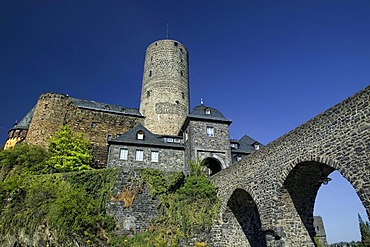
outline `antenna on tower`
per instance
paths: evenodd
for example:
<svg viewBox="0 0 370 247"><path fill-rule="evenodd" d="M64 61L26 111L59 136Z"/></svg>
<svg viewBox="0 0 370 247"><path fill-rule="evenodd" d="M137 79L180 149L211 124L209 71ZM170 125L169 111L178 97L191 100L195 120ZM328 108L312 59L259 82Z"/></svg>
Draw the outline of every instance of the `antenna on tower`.
<svg viewBox="0 0 370 247"><path fill-rule="evenodd" d="M166 24L167 25L166 34L166 39L168 39L169 25L168 20Z"/></svg>

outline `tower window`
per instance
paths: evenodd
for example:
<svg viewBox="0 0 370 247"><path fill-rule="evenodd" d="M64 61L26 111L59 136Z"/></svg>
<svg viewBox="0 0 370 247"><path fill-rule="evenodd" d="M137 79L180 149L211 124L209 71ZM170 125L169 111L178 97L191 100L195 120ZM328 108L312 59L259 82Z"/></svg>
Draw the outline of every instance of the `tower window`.
<svg viewBox="0 0 370 247"><path fill-rule="evenodd" d="M181 76L183 76L183 71L180 71Z"/></svg>
<svg viewBox="0 0 370 247"><path fill-rule="evenodd" d="M182 99L185 99L185 95L183 91L181 94L182 94Z"/></svg>
<svg viewBox="0 0 370 247"><path fill-rule="evenodd" d="M178 46L178 42L174 42L174 46Z"/></svg>
<svg viewBox="0 0 370 247"><path fill-rule="evenodd" d="M121 160L127 160L128 158L128 149L124 148L122 148L120 149L119 158Z"/></svg>
<svg viewBox="0 0 370 247"><path fill-rule="evenodd" d="M143 161L143 150L136 150L135 156L135 160L138 161Z"/></svg>
<svg viewBox="0 0 370 247"><path fill-rule="evenodd" d="M149 77L153 76L152 75L152 71L150 69L149 73Z"/></svg>
<svg viewBox="0 0 370 247"><path fill-rule="evenodd" d="M181 47L180 49L181 53L183 53L183 49Z"/></svg>
<svg viewBox="0 0 370 247"><path fill-rule="evenodd" d="M97 127L97 123L96 122L92 122L91 124L91 128L96 128Z"/></svg>
<svg viewBox="0 0 370 247"><path fill-rule="evenodd" d="M209 126L207 126L206 129L206 135L210 137L214 137L214 128Z"/></svg>
<svg viewBox="0 0 370 247"><path fill-rule="evenodd" d="M147 91L147 97L150 97L150 91Z"/></svg>

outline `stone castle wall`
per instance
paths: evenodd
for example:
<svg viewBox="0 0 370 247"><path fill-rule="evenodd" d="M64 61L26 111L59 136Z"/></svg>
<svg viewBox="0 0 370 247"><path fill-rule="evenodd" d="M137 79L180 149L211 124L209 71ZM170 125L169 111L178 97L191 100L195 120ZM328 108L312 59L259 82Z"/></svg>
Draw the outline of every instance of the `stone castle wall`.
<svg viewBox="0 0 370 247"><path fill-rule="evenodd" d="M140 108L140 112L146 117L144 126L155 134L177 135L183 123L189 112L189 91L188 68L188 53L185 47L177 41L171 40L161 40L151 44L147 49L146 53L143 78Z"/></svg>
<svg viewBox="0 0 370 247"><path fill-rule="evenodd" d="M182 172L184 169L184 149L176 149L170 148L166 149L162 147L161 148L125 145L117 145L111 144L110 147L109 154L108 167L117 167L129 169L152 168L157 169L168 172ZM136 150L143 150L144 154L143 161L135 161L135 154ZM120 159L120 148L124 148L128 150L128 156L126 160ZM158 162L151 162L151 151L158 151Z"/></svg>
<svg viewBox="0 0 370 247"><path fill-rule="evenodd" d="M137 125L143 122L143 118L136 116L117 114L95 110L79 108L75 105L69 97L65 95L53 93L48 93L40 96L35 109L34 115L30 124L26 139L27 143L37 144L48 148L50 138L59 130L61 126L66 125L70 126L75 131L82 132L91 141L92 145L93 162L95 167L105 167L108 153L108 147L107 140L108 136L114 137L118 134L121 134Z"/></svg>

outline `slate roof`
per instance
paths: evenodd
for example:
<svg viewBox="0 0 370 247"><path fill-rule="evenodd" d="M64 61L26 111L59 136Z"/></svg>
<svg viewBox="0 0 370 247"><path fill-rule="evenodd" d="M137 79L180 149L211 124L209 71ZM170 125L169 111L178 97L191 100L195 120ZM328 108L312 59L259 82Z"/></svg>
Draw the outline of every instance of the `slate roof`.
<svg viewBox="0 0 370 247"><path fill-rule="evenodd" d="M194 107L190 114L187 116L191 118L196 118L208 120L212 120L230 122L231 124L231 120L226 119L222 113L216 109L203 105L199 105L195 107ZM210 114L206 114L207 110L209 110Z"/></svg>
<svg viewBox="0 0 370 247"><path fill-rule="evenodd" d="M261 148L263 145L261 144L257 141L250 137L246 135L244 135L239 141L235 140L231 140L231 142L240 144L239 145L238 149L232 148L232 153L253 153L255 150L254 144L259 144Z"/></svg>
<svg viewBox="0 0 370 247"><path fill-rule="evenodd" d="M176 148L183 149L184 145L181 143L168 143L164 142L162 138L164 136L160 135L157 135L152 133L142 125L140 124L138 125L124 133L118 137L108 140L109 145L110 144L128 144L142 146L156 146L161 147ZM137 138L137 134L140 130L144 132L144 139L142 140L138 140Z"/></svg>
<svg viewBox="0 0 370 247"><path fill-rule="evenodd" d="M79 108L94 110L106 112L109 112L117 114L128 115L132 115L140 117L143 117L139 111L138 109L132 108L128 108L116 105L103 103L93 101L74 98L70 97L70 98L75 105Z"/></svg>
<svg viewBox="0 0 370 247"><path fill-rule="evenodd" d="M23 118L20 122L16 123L12 129L10 130L17 129L23 129L28 130L29 128L29 126L33 116L35 108L35 105Z"/></svg>

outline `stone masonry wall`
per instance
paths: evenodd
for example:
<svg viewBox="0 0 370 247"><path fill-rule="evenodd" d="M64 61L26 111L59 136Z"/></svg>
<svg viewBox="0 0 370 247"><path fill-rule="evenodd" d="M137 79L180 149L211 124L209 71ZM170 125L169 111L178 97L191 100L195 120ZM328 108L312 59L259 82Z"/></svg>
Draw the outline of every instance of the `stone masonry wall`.
<svg viewBox="0 0 370 247"><path fill-rule="evenodd" d="M168 172L180 172L184 170L184 149L170 149L150 147L136 146L123 145L111 144L110 149L110 153L108 163L108 167L119 167L127 169L153 168ZM143 150L144 154L143 161L135 161L135 154L136 150ZM121 147L128 150L128 156L127 160L123 160L119 158L120 151ZM151 151L158 151L159 153L158 158L158 162L151 162Z"/></svg>
<svg viewBox="0 0 370 247"><path fill-rule="evenodd" d="M187 129L188 135L188 140L185 144L188 150L187 152L188 156L186 158L188 162L193 161L202 160L206 158L211 157L215 158L220 161L223 169L231 165L231 158L230 137L228 127L228 125L224 123L209 122L195 121L190 121ZM207 136L206 129L208 126L214 128L214 137Z"/></svg>
<svg viewBox="0 0 370 247"><path fill-rule="evenodd" d="M185 47L177 41L171 40L160 40L153 43L147 48L146 52L140 106L140 111L145 117L145 127L155 134L176 135L178 134L183 123L189 112L189 91L188 68L188 53Z"/></svg>
<svg viewBox="0 0 370 247"><path fill-rule="evenodd" d="M141 183L140 172L136 170L120 169L114 189L112 194L116 195L126 189L136 194L135 198L132 205L125 207L124 201L119 201L112 199L107 206L107 213L112 215L118 225L117 234L122 235L133 235L141 232L147 230L152 219L156 217L159 213L158 209L159 201L151 196L146 186ZM135 192L138 188L140 189Z"/></svg>
<svg viewBox="0 0 370 247"><path fill-rule="evenodd" d="M368 215L370 215L370 167L369 163L370 151L370 86L335 106L254 153L213 176L212 179L219 188L219 194L222 199L222 207L223 213L230 209L228 203L230 197L236 189L243 190L250 194L257 207L260 216L261 228L266 234L266 246L314 246L311 236L307 229L308 224L312 224L313 202L306 203L307 207L304 207L306 200L311 200L311 195L315 196L320 185L320 172L325 176L335 169L339 171L353 186L366 209ZM237 238L226 242L219 229L232 232L233 226L224 222L214 226L219 235L213 238L215 246L239 246ZM306 180L292 178L311 171L316 175ZM298 193L306 196L296 196Z"/></svg>
<svg viewBox="0 0 370 247"><path fill-rule="evenodd" d="M114 137L132 128L138 124L143 122L143 118L135 116L124 115L105 112L95 110L83 109L76 107L69 97L65 95L53 93L48 93L40 96L36 106L34 114L26 138L26 142L48 147L49 139L64 125L69 125L74 131L83 132L92 143L93 162L96 167L105 167L106 165L108 151L107 136L110 135Z"/></svg>

